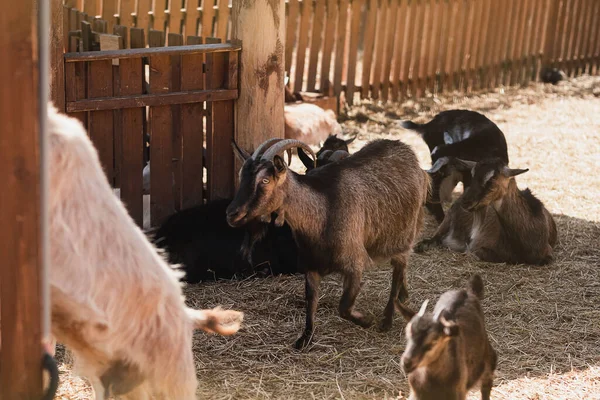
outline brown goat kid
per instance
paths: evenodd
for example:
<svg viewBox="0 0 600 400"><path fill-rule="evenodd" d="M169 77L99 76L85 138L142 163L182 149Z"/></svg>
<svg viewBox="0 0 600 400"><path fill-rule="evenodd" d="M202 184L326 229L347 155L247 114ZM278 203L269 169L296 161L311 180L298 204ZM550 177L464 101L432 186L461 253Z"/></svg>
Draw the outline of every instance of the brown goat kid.
<svg viewBox="0 0 600 400"><path fill-rule="evenodd" d="M455 251L462 252L469 251L482 260L490 262L523 263L539 265L547 264L552 261L553 248L557 240L557 229L553 218L541 201L532 194L529 189L519 191L514 177L528 171L527 169L509 169L501 159L491 159L477 163L456 159L454 165L465 171L472 171L472 184L458 200L453 204L442 223L432 238L424 240L416 246L415 252L423 252L429 248L444 245Z"/></svg>
<svg viewBox="0 0 600 400"><path fill-rule="evenodd" d="M496 366L497 356L488 339L486 331L484 317L480 302L483 297L483 280L476 274L471 280L467 289L449 291L443 294L438 301L432 313L426 313L427 300L424 302L418 315L400 303L400 311L409 322L406 328L407 345L402 358L402 366L408 377L411 390L410 400L465 400L469 389L480 383L482 400L489 400Z"/></svg>
<svg viewBox="0 0 600 400"><path fill-rule="evenodd" d="M246 160L240 172L240 187L227 211L227 219L231 226L239 226L276 211L279 217L283 215L291 228L298 248L299 269L306 271L306 324L304 332L294 346L299 349L309 344L313 334L321 277L331 273L340 273L344 280L344 290L339 306L340 316L365 328L373 325L373 319L354 310L355 300L360 291L363 271L377 261L391 259L393 274L391 294L379 329L387 330L391 327L396 303L407 298L408 294L405 283L405 271L410 251L422 224L424 203L426 199L429 183L427 174L419 167L418 159L410 147L400 141L382 140L373 141L356 153L346 158L313 170L309 174L301 175L289 170L281 155L287 150L298 146L316 159L309 146L296 140L270 140L259 147L252 156L235 146L236 153Z"/></svg>

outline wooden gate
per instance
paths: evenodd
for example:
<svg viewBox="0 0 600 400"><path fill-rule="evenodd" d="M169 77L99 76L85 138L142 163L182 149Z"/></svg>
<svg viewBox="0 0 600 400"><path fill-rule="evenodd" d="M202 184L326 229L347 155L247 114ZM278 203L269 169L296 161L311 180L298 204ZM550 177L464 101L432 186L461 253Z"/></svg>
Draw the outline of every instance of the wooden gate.
<svg viewBox="0 0 600 400"><path fill-rule="evenodd" d="M231 142L234 136L234 102L238 97L238 52L242 49L239 43L222 43L208 39L205 45L199 37L188 37L186 46L143 48L117 50L72 52L64 54L65 74L66 111L82 121L97 149L106 174L113 187L120 189L120 195L133 219L142 227L144 215L142 173L143 168L144 132L150 135L151 180L150 185L150 217L152 226L159 224L163 219L177 210L202 203L203 199L227 198L233 195L234 175ZM181 35L169 35L169 43L184 43ZM205 174L203 170L203 146L206 150ZM138 33L131 29L131 40Z"/></svg>

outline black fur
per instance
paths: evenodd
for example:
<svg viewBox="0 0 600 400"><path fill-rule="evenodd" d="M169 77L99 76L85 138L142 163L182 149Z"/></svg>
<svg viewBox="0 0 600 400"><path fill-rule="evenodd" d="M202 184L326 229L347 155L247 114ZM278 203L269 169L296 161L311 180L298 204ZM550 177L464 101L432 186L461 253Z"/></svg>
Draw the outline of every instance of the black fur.
<svg viewBox="0 0 600 400"><path fill-rule="evenodd" d="M402 127L418 132L429 147L431 154L432 166L441 157L456 158L471 161L479 161L491 158L499 158L508 166L509 160L505 136L498 126L482 114L468 110L451 110L440 112L431 121L425 124L417 124L411 121L402 121ZM444 213L440 203L439 190L442 183L448 177L443 170L438 173L431 174L432 180L432 195L426 206L439 223L444 219ZM462 181L466 189L470 183L470 175L468 171L462 174ZM445 132L452 137L452 143L446 144L444 138Z"/></svg>
<svg viewBox="0 0 600 400"><path fill-rule="evenodd" d="M543 83L550 83L554 85L563 80L564 76L562 72L556 68L544 67L540 72L540 77Z"/></svg>
<svg viewBox="0 0 600 400"><path fill-rule="evenodd" d="M181 268L186 274L184 281L191 283L220 279L243 278L256 273L279 274L292 274L297 272L297 249L289 227L285 225L279 229L273 223L269 224L264 238L255 245L252 254L252 265L243 257L240 250L248 229L259 228L264 224L258 221L252 222L258 225L245 228L232 228L227 224L225 211L231 200L225 199L183 210L169 217L154 234L153 241L158 247L167 250L169 262L182 264Z"/></svg>
<svg viewBox="0 0 600 400"><path fill-rule="evenodd" d="M542 202L534 195L528 187L527 189L519 191L521 195L522 195L530 209L533 215L537 217L542 213L544 207Z"/></svg>

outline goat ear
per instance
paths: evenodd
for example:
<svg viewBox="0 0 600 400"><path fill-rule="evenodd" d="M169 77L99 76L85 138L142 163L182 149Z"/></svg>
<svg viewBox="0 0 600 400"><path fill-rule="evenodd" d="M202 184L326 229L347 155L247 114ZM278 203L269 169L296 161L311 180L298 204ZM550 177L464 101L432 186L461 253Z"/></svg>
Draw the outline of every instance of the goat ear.
<svg viewBox="0 0 600 400"><path fill-rule="evenodd" d="M530 170L528 169L511 169L507 167L504 167L502 172L503 174L504 175L508 177L513 177L524 173Z"/></svg>
<svg viewBox="0 0 600 400"><path fill-rule="evenodd" d="M399 311L407 322L411 320L416 314L416 312L406 306L398 301L395 302L395 307L397 311Z"/></svg>
<svg viewBox="0 0 600 400"><path fill-rule="evenodd" d="M443 327L443 331L445 335L450 337L455 336L457 335L459 331L459 327L458 326L455 322L447 321L445 317L442 314L439 318L439 322L441 323Z"/></svg>
<svg viewBox="0 0 600 400"><path fill-rule="evenodd" d="M298 155L301 161L308 171L314 168L314 163L311 157L308 156L303 149L299 148L298 149Z"/></svg>
<svg viewBox="0 0 600 400"><path fill-rule="evenodd" d="M278 155L273 158L273 163L277 172L277 173L281 173L285 172L286 168L287 168L284 159L280 156Z"/></svg>
<svg viewBox="0 0 600 400"><path fill-rule="evenodd" d="M430 169L426 171L427 173L432 174L433 174L439 171L443 166L447 165L449 161L449 157L442 157L437 160L436 161Z"/></svg>
<svg viewBox="0 0 600 400"><path fill-rule="evenodd" d="M245 161L252 156L251 155L251 154L240 148L234 140L232 140L231 143L235 154L239 157L241 161Z"/></svg>

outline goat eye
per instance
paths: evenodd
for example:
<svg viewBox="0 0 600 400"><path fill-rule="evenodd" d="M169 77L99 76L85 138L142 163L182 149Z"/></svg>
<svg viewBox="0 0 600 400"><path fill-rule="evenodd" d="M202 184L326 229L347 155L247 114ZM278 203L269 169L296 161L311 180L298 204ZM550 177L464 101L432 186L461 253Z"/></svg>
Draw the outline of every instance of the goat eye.
<svg viewBox="0 0 600 400"><path fill-rule="evenodd" d="M262 183L266 185L267 184L269 184L270 180L266 178L264 178L263 180L262 178Z"/></svg>

